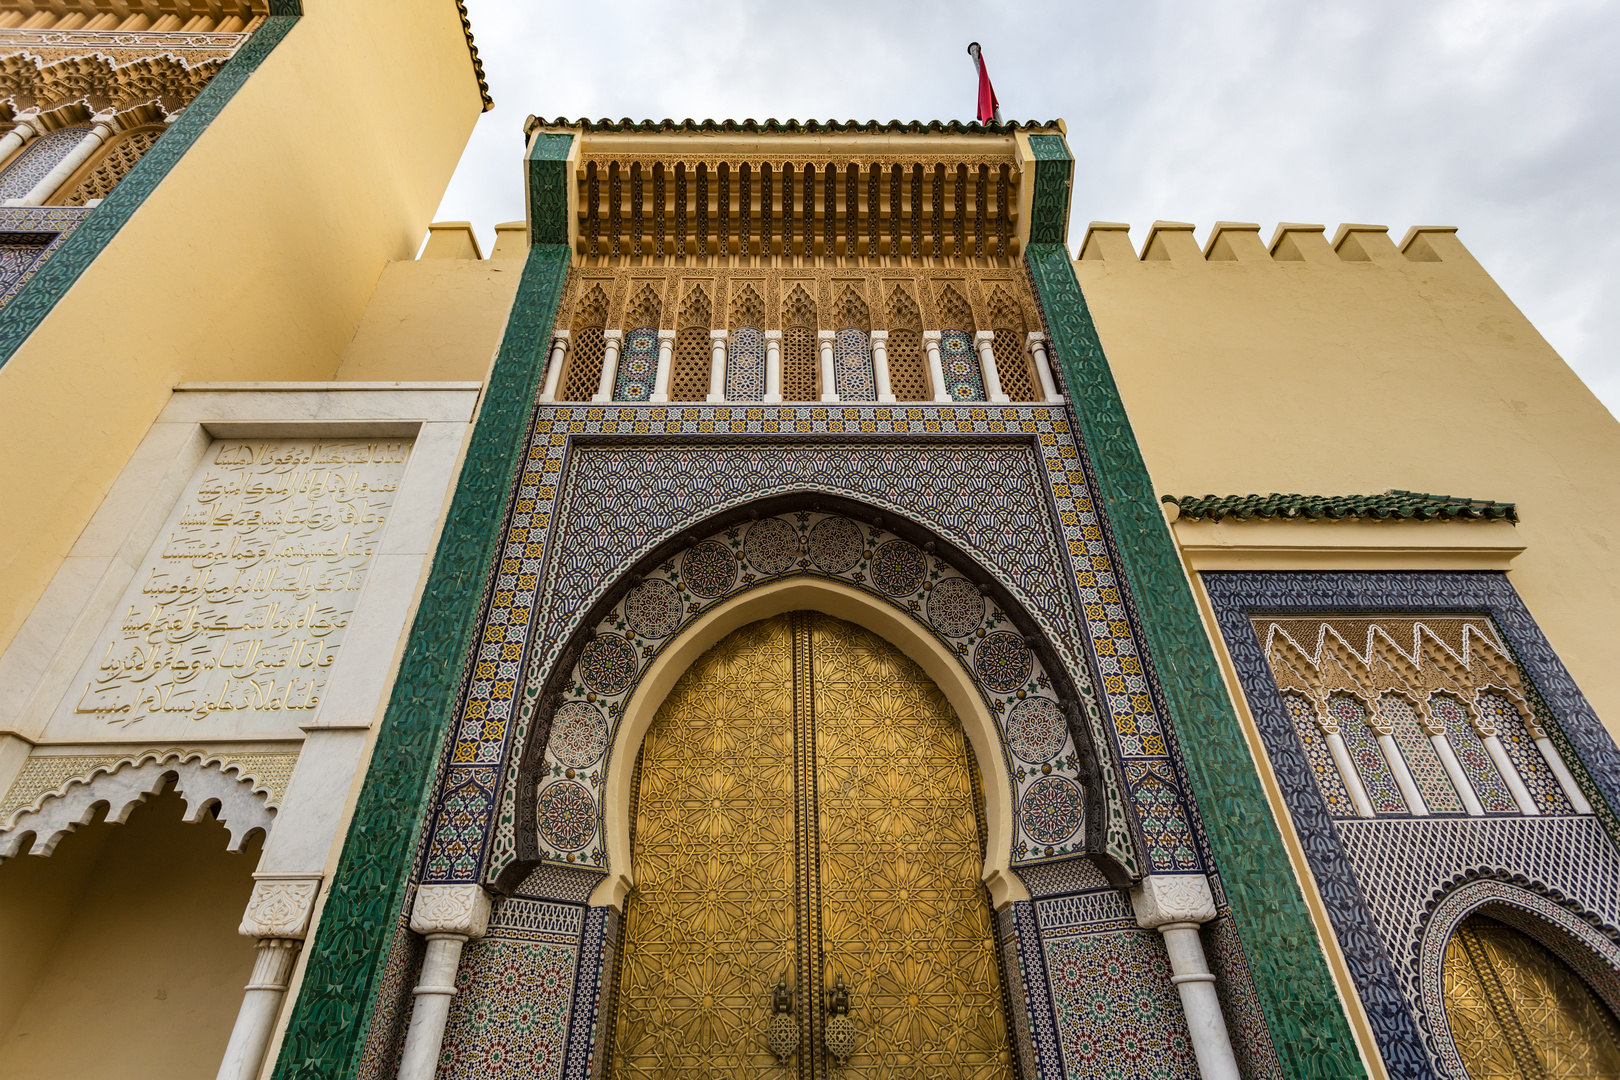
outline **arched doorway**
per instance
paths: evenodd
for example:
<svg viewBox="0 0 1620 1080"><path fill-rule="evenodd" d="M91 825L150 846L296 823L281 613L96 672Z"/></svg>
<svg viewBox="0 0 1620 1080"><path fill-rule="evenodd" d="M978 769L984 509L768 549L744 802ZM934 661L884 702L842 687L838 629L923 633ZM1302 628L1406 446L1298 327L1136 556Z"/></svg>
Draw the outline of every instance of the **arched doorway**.
<svg viewBox="0 0 1620 1080"><path fill-rule="evenodd" d="M1471 1080L1522 1080L1620 1076L1620 1024L1584 981L1552 952L1521 931L1481 914L1474 914L1459 924L1445 950L1443 974L1445 1010L1457 1051Z"/></svg>
<svg viewBox="0 0 1620 1080"><path fill-rule="evenodd" d="M823 1042L827 991L843 981L857 1038L840 1076L1010 1077L1012 1068L991 909L980 881L984 845L975 772L957 715L921 669L882 637L828 615L794 611L737 629L697 660L676 683L645 736L633 784L635 887L627 897L611 1066L613 1077L821 1076L829 1070ZM766 1042L779 979L788 985L799 1045L784 1071Z"/></svg>

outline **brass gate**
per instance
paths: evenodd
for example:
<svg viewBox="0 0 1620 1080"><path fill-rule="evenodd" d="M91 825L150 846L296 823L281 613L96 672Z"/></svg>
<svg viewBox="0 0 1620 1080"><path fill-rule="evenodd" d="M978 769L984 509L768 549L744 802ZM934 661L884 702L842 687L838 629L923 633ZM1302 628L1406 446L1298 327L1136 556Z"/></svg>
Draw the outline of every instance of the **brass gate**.
<svg viewBox="0 0 1620 1080"><path fill-rule="evenodd" d="M983 844L977 823L977 785L960 722L935 685L891 644L856 626L814 613L792 613L743 627L703 655L674 687L648 732L636 768L632 846L636 886L627 899L610 1070L613 1080L699 1078L1004 1078L1012 1075L991 911L979 881ZM853 1051L842 1061L828 1050L828 1008L838 1002L840 982L847 993L847 1018L833 1027L853 1028ZM782 1060L769 1048L774 1009L791 1009L777 1024L794 1050Z"/></svg>

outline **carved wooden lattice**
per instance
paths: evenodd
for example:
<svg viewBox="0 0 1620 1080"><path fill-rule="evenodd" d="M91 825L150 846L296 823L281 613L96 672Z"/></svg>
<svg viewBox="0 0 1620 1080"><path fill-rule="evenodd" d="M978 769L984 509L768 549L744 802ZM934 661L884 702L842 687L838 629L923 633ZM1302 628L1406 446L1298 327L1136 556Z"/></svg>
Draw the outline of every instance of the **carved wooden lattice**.
<svg viewBox="0 0 1620 1080"><path fill-rule="evenodd" d="M782 350L782 391L785 401L813 401L818 398L819 368L815 333L818 325L816 306L802 285L795 284L785 301L783 315L784 332Z"/></svg>
<svg viewBox="0 0 1620 1080"><path fill-rule="evenodd" d="M154 143L162 132L156 128L134 131L112 145L96 165L63 201L63 205L80 206L93 199L104 199Z"/></svg>
<svg viewBox="0 0 1620 1080"><path fill-rule="evenodd" d="M1031 359L1025 346L1027 330L1022 311L1016 299L999 286L992 291L989 304L991 323L994 334L992 349L1003 391L1014 401L1037 401L1041 396L1037 393L1038 381L1031 368Z"/></svg>
<svg viewBox="0 0 1620 1080"><path fill-rule="evenodd" d="M599 388L605 354L604 330L608 311L608 298L600 285L596 285L579 300L570 334L571 341L566 356L566 375L562 381L559 401L589 401Z"/></svg>
<svg viewBox="0 0 1620 1080"><path fill-rule="evenodd" d="M887 351L891 390L899 401L921 402L931 399L924 352L922 346L920 332L912 329L890 330Z"/></svg>
<svg viewBox="0 0 1620 1080"><path fill-rule="evenodd" d="M682 306L672 362L669 393L671 401L704 401L708 395L712 362L712 345L709 331L712 315L712 307L706 289L700 284L693 287Z"/></svg>

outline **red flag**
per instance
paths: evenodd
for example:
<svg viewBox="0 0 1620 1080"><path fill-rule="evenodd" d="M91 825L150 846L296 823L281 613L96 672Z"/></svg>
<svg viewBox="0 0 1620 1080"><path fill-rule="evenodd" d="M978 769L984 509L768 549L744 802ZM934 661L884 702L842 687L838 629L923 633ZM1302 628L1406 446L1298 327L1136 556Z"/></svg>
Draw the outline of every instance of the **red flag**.
<svg viewBox="0 0 1620 1080"><path fill-rule="evenodd" d="M979 43L973 42L968 47L968 52L975 62L979 74L978 86L977 119L981 124L1000 123L1001 119L998 101L994 92L983 58Z"/></svg>

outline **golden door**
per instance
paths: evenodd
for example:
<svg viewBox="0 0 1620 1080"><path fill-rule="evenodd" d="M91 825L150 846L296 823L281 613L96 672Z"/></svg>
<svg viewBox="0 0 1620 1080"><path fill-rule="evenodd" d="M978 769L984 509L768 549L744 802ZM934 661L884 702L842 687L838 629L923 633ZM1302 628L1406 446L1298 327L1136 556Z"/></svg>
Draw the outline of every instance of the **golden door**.
<svg viewBox="0 0 1620 1080"><path fill-rule="evenodd" d="M669 695L648 732L637 766L632 841L636 886L627 899L610 1073L613 1080L699 1078L1010 1078L1012 1073L991 912L979 880L983 849L976 818L976 783L960 723L935 685L891 644L851 624L813 613L792 613L739 629L696 661ZM826 1051L827 1010L842 980L855 1036L853 1052L841 1062ZM778 980L787 982L797 1049L783 1062L768 1041Z"/></svg>
<svg viewBox="0 0 1620 1080"><path fill-rule="evenodd" d="M1472 1080L1551 1080L1620 1077L1620 1035L1615 1018L1582 979L1543 946L1513 928L1480 915L1463 920L1447 947L1442 971L1446 1014L1462 1061Z"/></svg>

